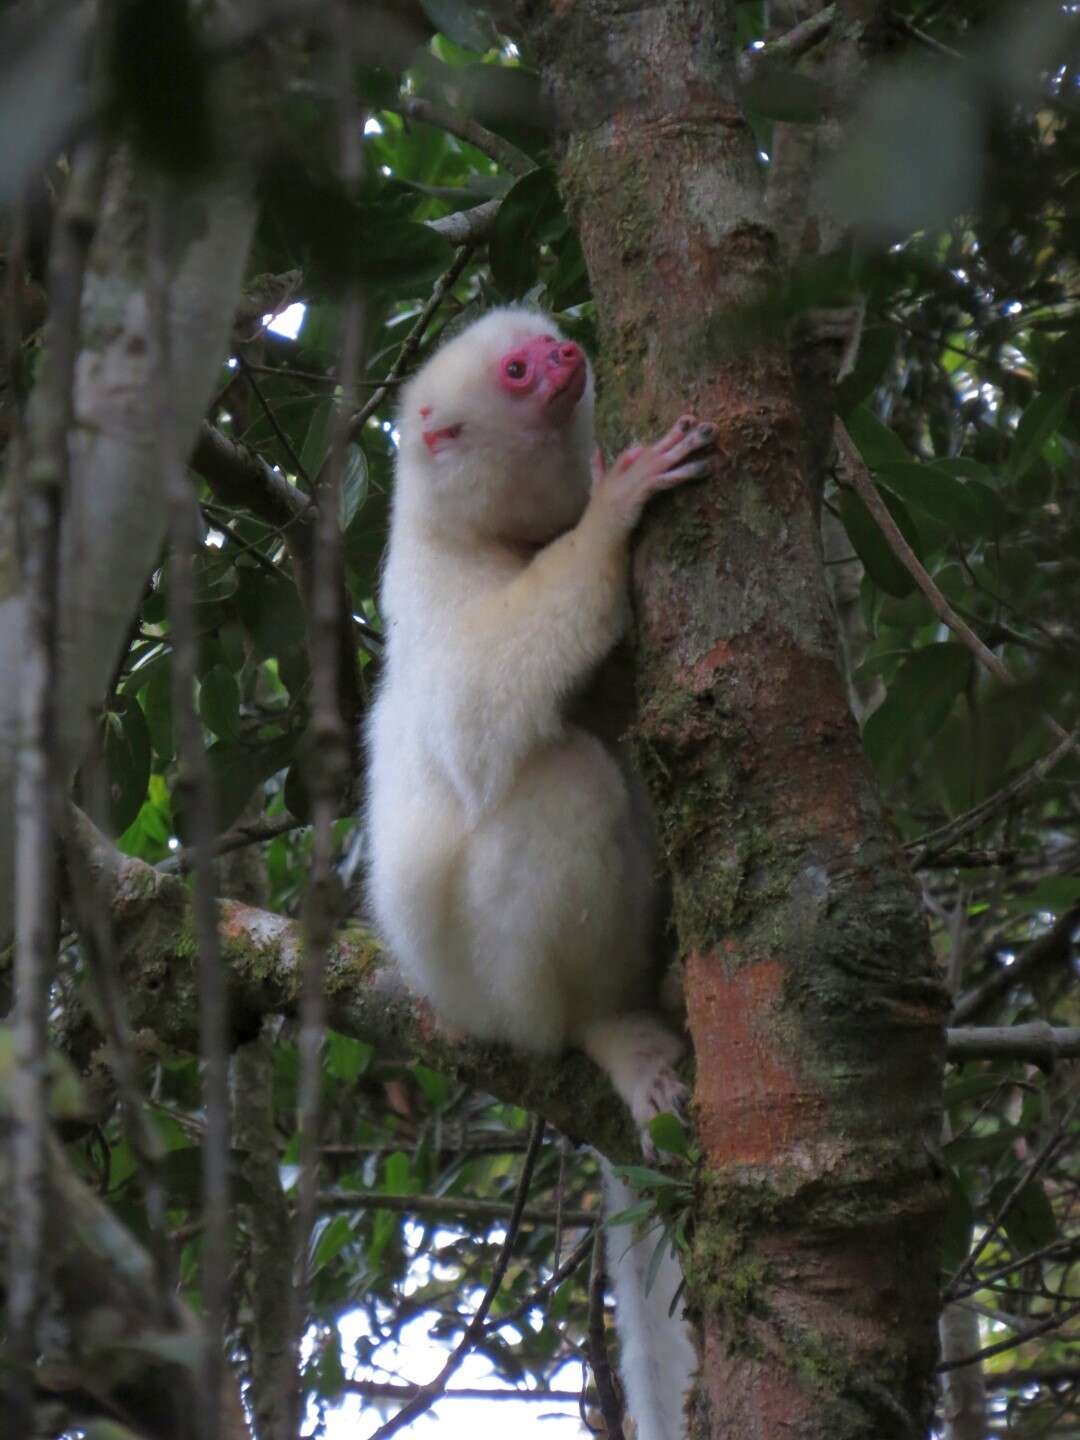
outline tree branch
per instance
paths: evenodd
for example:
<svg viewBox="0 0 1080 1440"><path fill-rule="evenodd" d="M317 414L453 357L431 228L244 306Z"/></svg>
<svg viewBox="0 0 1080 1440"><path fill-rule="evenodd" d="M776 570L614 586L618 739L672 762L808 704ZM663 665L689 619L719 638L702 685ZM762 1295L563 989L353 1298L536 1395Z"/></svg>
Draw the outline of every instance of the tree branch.
<svg viewBox="0 0 1080 1440"><path fill-rule="evenodd" d="M472 245L466 242L461 248L451 264L435 283L429 297L405 339L396 361L388 373L381 387L376 390L352 418L349 429L350 438L358 440L368 420L385 401L390 387L397 383L418 351L426 331L439 307L471 259Z"/></svg>
<svg viewBox="0 0 1080 1440"><path fill-rule="evenodd" d="M502 199L494 199L472 208L426 222L429 228L442 235L452 244L460 246L475 246L489 239Z"/></svg>
<svg viewBox="0 0 1080 1440"><path fill-rule="evenodd" d="M604 1423L607 1440L623 1440L623 1407L613 1374L607 1346L605 1311L606 1268L605 1263L605 1230L600 1226L594 1237L588 1296L588 1351Z"/></svg>
<svg viewBox="0 0 1080 1440"><path fill-rule="evenodd" d="M515 1211L512 1203L464 1196L400 1195L368 1190L323 1190L317 1194L317 1208L324 1212L345 1212L369 1209L381 1209L398 1213L425 1215L448 1220L507 1220ZM521 1213L521 1220L527 1223L554 1227L558 1217L556 1211L538 1207L527 1207ZM597 1213L586 1210L572 1210L562 1213L563 1224L574 1226L592 1226L597 1220Z"/></svg>
<svg viewBox="0 0 1080 1440"><path fill-rule="evenodd" d="M1070 956L1074 933L1080 923L1080 905L1074 905L1062 914L1048 931L1027 945L1011 966L1003 966L980 985L959 998L951 1016L953 1024L960 1025L985 1012L995 1001L1045 967L1064 963Z"/></svg>
<svg viewBox="0 0 1080 1440"><path fill-rule="evenodd" d="M640 1154L633 1126L600 1070L577 1051L561 1057L528 1056L503 1045L449 1039L438 1031L425 1004L408 994L390 957L368 929L351 922L334 934L327 965L328 1023L339 1032L373 1043L382 1057L413 1058L482 1091L539 1114L572 1139L590 1143L613 1159L634 1159ZM72 826L73 843L78 844L110 911L117 936L118 960L129 998L130 1023L147 1049L160 1044L194 1053L199 1048L190 895L184 881L121 853L80 813ZM296 1016L301 977L302 929L297 922L230 899L217 907L234 1043L253 1037L265 1015ZM97 1040L91 1019L73 1014L67 1027L79 1060Z"/></svg>
<svg viewBox="0 0 1080 1440"><path fill-rule="evenodd" d="M537 1118L533 1123L530 1147L525 1156L514 1202L513 1212L508 1222L506 1236L492 1272L491 1280L476 1310L457 1345L435 1378L417 1389L416 1394L388 1421L371 1435L371 1440L387 1440L430 1408L442 1394L449 1380L459 1367L474 1343L483 1333L487 1315L501 1287L515 1244L533 1172L543 1138L544 1122Z"/></svg>
<svg viewBox="0 0 1080 1440"><path fill-rule="evenodd" d="M512 174L520 176L535 168L536 164L530 156L509 142L462 114L420 97L404 97L383 108L413 121L434 126L473 146Z"/></svg>
<svg viewBox="0 0 1080 1440"><path fill-rule="evenodd" d="M1059 1060L1080 1058L1080 1027L1052 1027L1044 1021L1007 1027L949 1028L946 1033L946 1052L949 1060L958 1063L973 1059L1017 1059L1030 1062L1049 1072Z"/></svg>
<svg viewBox="0 0 1080 1440"><path fill-rule="evenodd" d="M906 540L874 485L868 469L842 422L837 418L835 425L836 440L845 479L857 492L895 555L908 571L938 617L985 668L1004 685L1011 688L1016 680L1005 664L993 653L949 604ZM1043 719L1055 737L1071 746L1075 741L1051 715L1044 713Z"/></svg>
<svg viewBox="0 0 1080 1440"><path fill-rule="evenodd" d="M1069 753L1080 739L1080 731L1074 731L1049 753L1036 761L1000 790L952 821L904 845L905 850L912 852L911 861L912 869L927 867L943 848L972 833L1035 788Z"/></svg>

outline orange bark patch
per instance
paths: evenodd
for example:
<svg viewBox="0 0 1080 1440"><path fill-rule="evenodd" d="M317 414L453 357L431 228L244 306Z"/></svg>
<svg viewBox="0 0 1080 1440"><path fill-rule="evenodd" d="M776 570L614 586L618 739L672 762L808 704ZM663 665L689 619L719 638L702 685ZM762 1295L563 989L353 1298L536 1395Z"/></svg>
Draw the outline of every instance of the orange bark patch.
<svg viewBox="0 0 1080 1440"><path fill-rule="evenodd" d="M717 1167L771 1163L818 1128L812 1113L819 1108L821 1098L806 1085L778 1036L775 1016L784 979L783 963L775 960L752 962L737 954L738 946L731 940L724 945L739 962L734 968L720 953L692 954L687 964L687 1003L697 1062L696 1104L700 1139L709 1162Z"/></svg>

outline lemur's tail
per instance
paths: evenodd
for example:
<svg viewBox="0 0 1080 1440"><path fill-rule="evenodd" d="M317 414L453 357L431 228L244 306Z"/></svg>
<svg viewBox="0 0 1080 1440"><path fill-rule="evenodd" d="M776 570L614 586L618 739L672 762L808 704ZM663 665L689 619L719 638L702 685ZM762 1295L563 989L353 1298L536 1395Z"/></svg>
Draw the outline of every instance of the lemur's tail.
<svg viewBox="0 0 1080 1440"><path fill-rule="evenodd" d="M674 1301L683 1279L678 1261L667 1249L647 1293L646 1280L658 1235L637 1235L631 1226L614 1226L607 1233L608 1269L614 1289L616 1325L621 1347L620 1373L630 1416L635 1420L638 1440L684 1440L686 1433L685 1398L697 1364L690 1328L683 1317L681 1299ZM602 1160L606 1213L616 1214L638 1203L639 1195L615 1176L607 1162Z"/></svg>

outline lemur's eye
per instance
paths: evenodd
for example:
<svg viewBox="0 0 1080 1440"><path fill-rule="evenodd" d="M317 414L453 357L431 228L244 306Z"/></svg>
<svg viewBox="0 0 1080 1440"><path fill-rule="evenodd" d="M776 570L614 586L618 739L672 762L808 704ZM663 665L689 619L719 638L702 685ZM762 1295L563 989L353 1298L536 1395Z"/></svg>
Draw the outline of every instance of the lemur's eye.
<svg viewBox="0 0 1080 1440"><path fill-rule="evenodd" d="M512 360L506 363L505 371L508 377L512 379L516 379L523 378L526 372L526 367L523 361L517 360Z"/></svg>

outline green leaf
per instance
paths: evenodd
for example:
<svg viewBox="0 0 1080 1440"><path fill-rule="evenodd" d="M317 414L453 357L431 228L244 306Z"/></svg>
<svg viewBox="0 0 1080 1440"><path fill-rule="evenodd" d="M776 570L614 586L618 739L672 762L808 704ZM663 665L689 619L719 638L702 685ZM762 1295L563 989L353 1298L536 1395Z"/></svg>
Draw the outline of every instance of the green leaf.
<svg viewBox="0 0 1080 1440"><path fill-rule="evenodd" d="M208 58L195 24L196 11L183 0L123 0L114 7L111 27L107 29L111 52L108 57L113 98L121 116L129 124L136 148L155 165L183 175L208 165L213 152L207 85Z"/></svg>
<svg viewBox="0 0 1080 1440"><path fill-rule="evenodd" d="M556 312L582 304L590 298L591 292L587 267L576 230L568 227L566 232L552 247L556 256L556 267L554 273L548 276L547 289L551 308Z"/></svg>
<svg viewBox="0 0 1080 1440"><path fill-rule="evenodd" d="M659 1150L676 1155L686 1156L689 1145L689 1138L685 1128L676 1115L666 1112L656 1115L650 1122L648 1128L651 1139Z"/></svg>
<svg viewBox="0 0 1080 1440"><path fill-rule="evenodd" d="M970 538L983 532L983 509L964 484L935 466L911 461L881 463L876 471L891 491L908 504L919 508L948 527L961 537Z"/></svg>
<svg viewBox="0 0 1080 1440"><path fill-rule="evenodd" d="M295 736L290 734L273 739L258 745L247 745L231 740L220 740L211 746L207 752L215 803L215 820L218 831L226 829L237 819L256 787L285 767L291 759L297 742ZM189 834L187 817L177 804L175 817L178 835L186 842Z"/></svg>
<svg viewBox="0 0 1080 1440"><path fill-rule="evenodd" d="M1026 1254L1052 1243L1058 1236L1058 1226L1054 1211L1043 1184L1036 1178L1028 1182L1005 1214L1002 1225L1012 1245L1019 1254ZM996 1214L1016 1181L1005 1179L992 1188L989 1198L989 1211Z"/></svg>
<svg viewBox="0 0 1080 1440"><path fill-rule="evenodd" d="M314 1242L312 1260L312 1271L316 1274L323 1269L354 1240L352 1226L348 1217L343 1214L337 1214L316 1231L317 1237Z"/></svg>
<svg viewBox="0 0 1080 1440"><path fill-rule="evenodd" d="M412 1072L429 1105L436 1109L445 1105L450 1098L451 1090L450 1082L447 1077L425 1066L417 1064L413 1067Z"/></svg>
<svg viewBox="0 0 1080 1440"><path fill-rule="evenodd" d="M820 119L829 94L820 81L811 76L781 65L765 63L755 70L744 92L744 103L748 109L769 119L790 123L814 123Z"/></svg>
<svg viewBox="0 0 1080 1440"><path fill-rule="evenodd" d="M403 220L375 205L360 206L358 223L361 247L351 258L351 269L355 280L392 292L412 296L430 286L450 265L454 257L453 247L441 235L424 225Z"/></svg>
<svg viewBox="0 0 1080 1440"><path fill-rule="evenodd" d="M1024 475L1038 457L1044 444L1061 425L1067 413L1069 400L1068 394L1039 394L1029 403L1019 421L1009 455L1006 469L1009 480L1014 481Z"/></svg>
<svg viewBox="0 0 1080 1440"><path fill-rule="evenodd" d="M105 764L109 787L111 827L116 835L125 832L138 815L146 796L152 760L152 745L145 715L135 696L121 693L114 696L102 719Z"/></svg>
<svg viewBox="0 0 1080 1440"><path fill-rule="evenodd" d="M962 645L948 642L928 646L914 652L901 668L889 688L884 702L870 717L864 729L863 739L868 754L886 782L893 782L919 757L926 744L944 724L956 700L970 680L973 662L970 652Z"/></svg>
<svg viewBox="0 0 1080 1440"><path fill-rule="evenodd" d="M853 410L860 405L882 380L896 352L898 337L898 331L891 325L878 324L866 326L854 370L837 386L836 403L838 413L849 418Z"/></svg>
<svg viewBox="0 0 1080 1440"><path fill-rule="evenodd" d="M457 44L468 50L483 53L496 43L496 36L491 22L475 13L475 7L462 0L421 0L422 9L439 31Z"/></svg>
<svg viewBox="0 0 1080 1440"><path fill-rule="evenodd" d="M240 691L235 675L225 666L220 664L214 666L202 679L199 689L199 714L206 728L221 738L227 739L237 736L239 725Z"/></svg>
<svg viewBox="0 0 1080 1440"><path fill-rule="evenodd" d="M353 1083L368 1069L374 1054L374 1047L370 1045L332 1030L328 1030L326 1040L326 1069L328 1074L337 1080L346 1083Z"/></svg>
<svg viewBox="0 0 1080 1440"><path fill-rule="evenodd" d="M369 482L367 462L363 449L356 443L349 445L346 451L339 506L339 522L343 532L347 529L367 498Z"/></svg>
<svg viewBox="0 0 1080 1440"><path fill-rule="evenodd" d="M615 1166L614 1170L615 1174L636 1189L643 1190L670 1187L685 1187L688 1183L683 1179L650 1168L639 1166Z"/></svg>
<svg viewBox="0 0 1080 1440"><path fill-rule="evenodd" d="M915 589L915 582L906 568L896 556L876 522L861 499L854 491L846 489L839 494L838 504L847 533L871 580L888 594L902 599ZM921 557L922 543L915 523L901 500L888 492L882 492L882 499L904 537L917 556Z"/></svg>
<svg viewBox="0 0 1080 1440"><path fill-rule="evenodd" d="M565 228L567 224L554 172L545 167L530 172L517 181L503 201L497 213L489 248L491 268L496 285L505 298L520 298L539 278L539 251L541 243L556 238Z"/></svg>
<svg viewBox="0 0 1080 1440"><path fill-rule="evenodd" d="M605 1217L604 1224L610 1227L619 1227L629 1225L636 1225L655 1216L655 1207L651 1201L642 1201L628 1208Z"/></svg>
<svg viewBox="0 0 1080 1440"><path fill-rule="evenodd" d="M735 5L736 43L739 50L744 49L755 41L763 40L767 33L766 5L763 0L742 0Z"/></svg>
<svg viewBox="0 0 1080 1440"><path fill-rule="evenodd" d="M163 764L170 762L175 755L172 724L172 682L171 657L165 657L165 663L155 669L143 694L142 699L153 750Z"/></svg>
<svg viewBox="0 0 1080 1440"><path fill-rule="evenodd" d="M975 479L969 479L966 484L966 491L980 511L981 533L992 538L999 538L1007 529L1009 517L1007 506L998 493L989 485Z"/></svg>
<svg viewBox="0 0 1080 1440"><path fill-rule="evenodd" d="M412 1168L408 1155L399 1150L387 1156L383 1165L382 1190L384 1194L404 1195L416 1193L418 1186L417 1178L413 1175Z"/></svg>
<svg viewBox="0 0 1080 1440"><path fill-rule="evenodd" d="M119 1422L107 1419L96 1418L81 1422L80 1428L85 1440L145 1440L137 1432Z"/></svg>
<svg viewBox="0 0 1080 1440"><path fill-rule="evenodd" d="M902 441L890 430L864 405L859 405L851 413L846 422L849 435L867 465L872 469L877 469L879 465L889 462L909 461L910 457Z"/></svg>
<svg viewBox="0 0 1080 1440"><path fill-rule="evenodd" d="M974 1208L961 1178L952 1168L947 1168L947 1190L944 1220L942 1264L947 1272L953 1272L963 1263L970 1251L975 1219Z"/></svg>
<svg viewBox="0 0 1080 1440"><path fill-rule="evenodd" d="M315 406L310 419L299 457L301 466L305 474L312 479L317 475L329 451L335 408L332 397L324 397Z"/></svg>
<svg viewBox="0 0 1080 1440"><path fill-rule="evenodd" d="M650 1294L664 1260L665 1254L669 1252L671 1243L669 1234L666 1229L659 1238L653 1250L645 1276L644 1283L644 1292L646 1296Z"/></svg>

